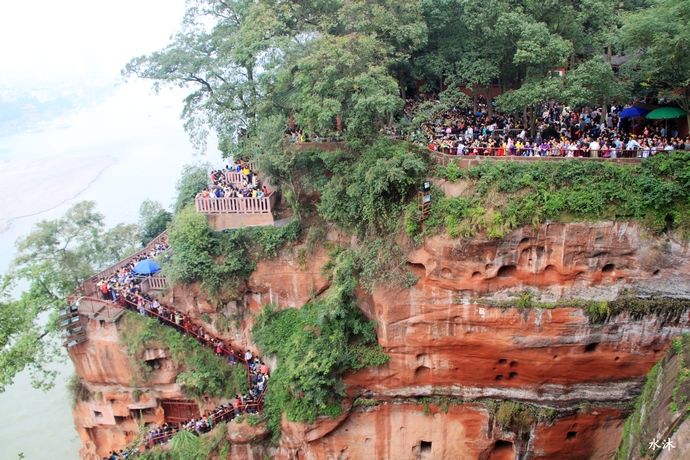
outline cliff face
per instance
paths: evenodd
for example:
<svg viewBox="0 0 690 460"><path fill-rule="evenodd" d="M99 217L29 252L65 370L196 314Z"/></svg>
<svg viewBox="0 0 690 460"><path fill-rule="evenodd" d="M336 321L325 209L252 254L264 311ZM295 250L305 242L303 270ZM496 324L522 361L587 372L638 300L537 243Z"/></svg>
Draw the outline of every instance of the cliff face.
<svg viewBox="0 0 690 460"><path fill-rule="evenodd" d="M611 458L620 443L632 400L640 393L646 374L664 355L672 337L690 329L688 312L675 319L650 315L638 320L624 313L602 324L593 324L572 299L615 299L624 289L673 295L690 293L690 254L687 244L648 237L637 225L622 223L573 223L524 228L501 240L472 239L467 241L433 237L408 255L408 266L420 279L411 289L378 288L372 293L360 292L360 306L367 316L376 321L379 341L391 358L386 367L364 370L346 378L348 398L343 416L306 425L284 421L281 443L271 454L278 458L379 458L556 459ZM321 249L300 265L296 252L286 251L274 260L261 262L246 285L247 293L241 301L220 305L209 303L196 287L172 289L163 301L205 322L209 330L254 350L251 334L252 315L269 302L281 308L298 308L329 286L320 272L328 257ZM89 341L72 354L79 374L92 386L115 393L132 394L126 360L110 332L94 324L89 328ZM147 416L153 421L162 418L160 399L182 397L173 381L177 370L166 366L163 359L148 392L136 404L152 404ZM100 455L103 446L117 446L115 430L102 423L89 433L89 425L95 423L80 402L74 414L84 440L95 444ZM516 401L544 408L550 415L531 419L518 430L507 418L500 401ZM528 301L518 309L514 300L529 288L533 298L554 303L554 308L531 308ZM247 443L240 458L257 458ZM331 234L328 239L343 241L339 235ZM121 402L109 403L115 409Z"/></svg>
<svg viewBox="0 0 690 460"><path fill-rule="evenodd" d="M287 430L279 452L283 458L364 458L368 452L377 452L376 458L611 458L619 444L629 405L638 393L650 368L663 357L671 338L690 327L687 311L679 320L669 321L652 315L636 320L624 313L603 324L592 324L582 308L569 307L569 299L612 299L625 289L674 295L690 292L690 259L687 246L674 241L648 238L637 225L621 223L574 223L520 229L503 240L450 240L440 237L431 238L408 256L409 266L420 279L413 288L398 290L382 287L361 298L363 311L377 322L379 341L391 358L388 365L378 369L367 369L347 378L350 397L364 396L382 403L372 409L353 408L340 424L321 437L294 434L315 430ZM535 422L527 435L498 427L487 409L473 402L460 403L449 410L424 414L424 397L450 397L457 401L489 398L549 406L556 411L555 419ZM497 300L508 305L527 288L539 299L554 302L556 309L495 307Z"/></svg>

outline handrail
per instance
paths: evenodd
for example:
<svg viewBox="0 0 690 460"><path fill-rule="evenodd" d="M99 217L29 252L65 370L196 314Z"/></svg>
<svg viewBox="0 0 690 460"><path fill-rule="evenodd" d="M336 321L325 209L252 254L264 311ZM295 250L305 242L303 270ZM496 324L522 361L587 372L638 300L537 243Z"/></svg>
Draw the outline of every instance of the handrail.
<svg viewBox="0 0 690 460"><path fill-rule="evenodd" d="M249 197L221 197L223 198L197 196L195 199L196 211L205 214L262 214L271 213L271 208L270 195L261 198Z"/></svg>
<svg viewBox="0 0 690 460"><path fill-rule="evenodd" d="M462 154L455 154L451 148L443 148L439 150L428 148L429 151L444 164L448 161L454 159L478 157L493 157L542 159L549 158L557 159L570 158L586 158L606 160L627 159L641 159L646 158L645 149L619 149L599 150L596 157L591 150L581 149L570 151L558 147L542 150L537 146L530 148L522 147L518 149L511 149L500 147L466 147ZM663 151L657 151L657 155Z"/></svg>

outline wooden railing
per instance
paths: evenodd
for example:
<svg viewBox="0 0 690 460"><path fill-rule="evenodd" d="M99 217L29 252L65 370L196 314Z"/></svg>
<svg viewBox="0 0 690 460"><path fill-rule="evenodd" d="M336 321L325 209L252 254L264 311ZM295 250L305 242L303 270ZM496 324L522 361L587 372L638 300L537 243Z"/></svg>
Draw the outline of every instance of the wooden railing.
<svg viewBox="0 0 690 460"><path fill-rule="evenodd" d="M87 316L91 319L102 320L109 322L115 322L123 313L122 307L111 301L88 296L84 296L75 300L75 301L79 315ZM59 327L63 327L63 323L59 323Z"/></svg>
<svg viewBox="0 0 690 460"><path fill-rule="evenodd" d="M196 211L205 214L256 214L271 213L271 203L270 196L260 198L228 197L219 198L211 197L201 197L199 196L195 199Z"/></svg>
<svg viewBox="0 0 690 460"><path fill-rule="evenodd" d="M146 278L141 282L147 282L149 290L166 290L168 287L167 278L160 276L154 276Z"/></svg>
<svg viewBox="0 0 690 460"><path fill-rule="evenodd" d="M542 156L540 150L534 149L534 155L528 155L526 151L517 151L513 155L507 149L499 148L475 148L467 149L460 155L452 153L447 149L444 151L438 151L429 149L432 161L437 164L446 165L454 161L465 159L470 159L487 157L498 159L519 159L539 161L540 160L554 160L574 158L581 158L606 161L625 160L636 162L643 159L643 151L638 149L634 150L626 150L618 151L612 155L610 153L605 156L603 151L599 151L596 157L591 151L579 150L572 152L572 155L557 148L547 150ZM658 152L655 154L660 154L663 152Z"/></svg>
<svg viewBox="0 0 690 460"><path fill-rule="evenodd" d="M232 184L239 186L243 184L243 180L245 176L242 173L233 171L226 170L225 172L224 170L224 175L227 181Z"/></svg>

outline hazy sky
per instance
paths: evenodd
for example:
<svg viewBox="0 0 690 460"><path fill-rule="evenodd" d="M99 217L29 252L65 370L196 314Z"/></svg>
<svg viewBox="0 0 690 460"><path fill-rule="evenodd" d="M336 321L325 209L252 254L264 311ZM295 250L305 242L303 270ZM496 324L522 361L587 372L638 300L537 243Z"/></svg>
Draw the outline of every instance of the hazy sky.
<svg viewBox="0 0 690 460"><path fill-rule="evenodd" d="M153 51L164 46L180 24L184 10L184 0L42 0L18 1L2 0L0 6L0 90L7 91L60 86L78 87L82 85L96 86L118 80L121 69L130 58Z"/></svg>

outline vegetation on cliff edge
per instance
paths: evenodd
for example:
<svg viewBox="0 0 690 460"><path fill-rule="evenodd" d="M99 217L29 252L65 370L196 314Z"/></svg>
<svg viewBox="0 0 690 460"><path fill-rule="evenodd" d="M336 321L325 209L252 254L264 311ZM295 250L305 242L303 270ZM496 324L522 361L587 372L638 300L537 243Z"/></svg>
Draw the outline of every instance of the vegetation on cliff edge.
<svg viewBox="0 0 690 460"><path fill-rule="evenodd" d="M206 396L230 398L237 394L244 394L247 389L246 369L241 366L229 366L225 360L217 356L210 350L202 346L193 338L186 336L171 328L162 325L156 320L127 311L118 324L119 329L126 332L119 334L120 342L125 348L132 361L132 372L137 383L146 384L154 369L143 360L144 350L164 348L168 350L170 360L175 367L182 370L177 376L176 382L181 385L183 391L187 396L200 400Z"/></svg>
<svg viewBox="0 0 690 460"><path fill-rule="evenodd" d="M343 377L347 372L385 364L389 359L377 344L374 323L365 319L357 306L354 292L357 284L354 258L351 251L343 251L336 256L330 276L332 284L326 295L307 304L300 309L287 309L278 311L270 306L265 307L254 326L253 334L263 353L277 356L278 365L272 374L266 398L265 412L268 426L276 440L280 435L280 418L283 411L291 421L312 422L320 415L337 416L341 411L340 401L344 393Z"/></svg>
<svg viewBox="0 0 690 460"><path fill-rule="evenodd" d="M660 154L634 165L574 160L554 162L512 162L486 161L466 170L459 170L455 165L439 169L439 175L448 179L462 178L468 185L460 197L446 197L439 190L435 190L430 218L426 221L424 233L415 222L417 216L415 212L416 203L411 203L407 215L407 229L409 236L424 235L443 229L451 237L471 237L483 231L490 238L502 238L512 230L523 225L538 225L547 221L602 220L637 220L656 233L667 230L677 230L687 237L690 231L690 152L673 152Z"/></svg>

